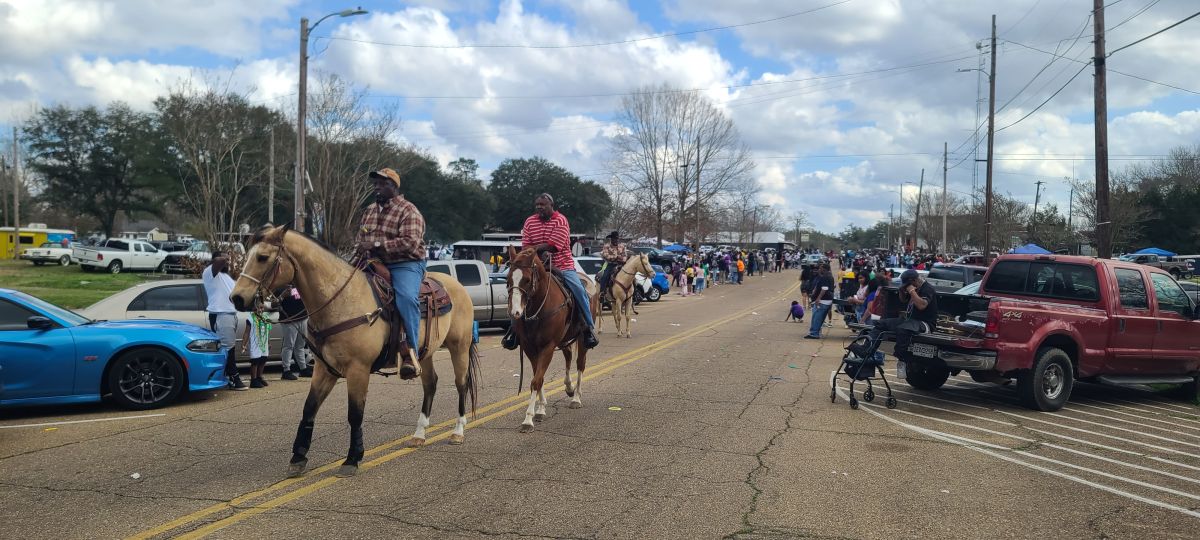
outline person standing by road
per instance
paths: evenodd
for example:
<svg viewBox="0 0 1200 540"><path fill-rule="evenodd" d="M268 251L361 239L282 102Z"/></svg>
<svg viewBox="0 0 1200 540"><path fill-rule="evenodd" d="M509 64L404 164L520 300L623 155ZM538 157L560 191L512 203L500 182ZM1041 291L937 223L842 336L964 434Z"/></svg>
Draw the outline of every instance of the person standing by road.
<svg viewBox="0 0 1200 540"><path fill-rule="evenodd" d="M222 348L227 351L225 374L228 380L228 388L232 390L249 390L238 374L236 355L237 310L229 299L235 284L229 273L229 259L225 252L218 250L211 253L211 264L202 270L202 281L208 300L206 310L209 317L210 329L219 336Z"/></svg>
<svg viewBox="0 0 1200 540"><path fill-rule="evenodd" d="M811 321L810 330L804 339L820 339L821 325L829 315L832 308L834 289L834 285L829 266L823 264L812 284L812 298L815 306Z"/></svg>
<svg viewBox="0 0 1200 540"><path fill-rule="evenodd" d="M312 367L308 366L305 347L305 335L307 331L307 312L298 290L293 286L289 285L277 292L276 296L280 298L279 308L283 333L283 339L281 352L282 380L297 380L298 376L311 377L312 373Z"/></svg>

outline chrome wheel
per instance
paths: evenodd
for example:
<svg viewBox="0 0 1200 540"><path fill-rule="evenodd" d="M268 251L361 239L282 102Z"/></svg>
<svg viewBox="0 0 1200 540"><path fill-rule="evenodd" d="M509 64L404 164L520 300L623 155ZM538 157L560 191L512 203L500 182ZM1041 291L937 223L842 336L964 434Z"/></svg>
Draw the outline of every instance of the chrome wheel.
<svg viewBox="0 0 1200 540"><path fill-rule="evenodd" d="M1064 386L1065 375L1060 364L1049 364L1046 368L1043 374L1042 381L1043 392L1048 399L1055 400L1062 393Z"/></svg>

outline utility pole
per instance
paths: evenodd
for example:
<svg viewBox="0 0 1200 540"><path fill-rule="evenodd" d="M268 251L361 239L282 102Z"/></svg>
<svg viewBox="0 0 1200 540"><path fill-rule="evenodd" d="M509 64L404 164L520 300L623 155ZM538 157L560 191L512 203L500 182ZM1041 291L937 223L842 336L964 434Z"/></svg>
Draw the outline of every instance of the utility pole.
<svg viewBox="0 0 1200 540"><path fill-rule="evenodd" d="M684 240L685 226L686 228L685 218L683 215L683 210L681 207L680 212L679 232L680 238L676 241L682 243ZM690 162L685 161L682 165L678 166L683 170L683 176L685 184L688 178L688 170L690 166ZM697 242L697 250L699 245Z"/></svg>
<svg viewBox="0 0 1200 540"><path fill-rule="evenodd" d="M1074 186L1072 181L1069 199L1068 224L1067 223L1068 235L1070 242L1070 253L1075 255L1075 239L1073 229L1073 210Z"/></svg>
<svg viewBox="0 0 1200 540"><path fill-rule="evenodd" d="M274 141L274 129L272 128L270 132L269 143L269 161L268 184L268 222L276 226L274 218L275 188L274 176L275 172L275 167L274 162L275 158Z"/></svg>
<svg viewBox="0 0 1200 540"><path fill-rule="evenodd" d="M13 218L14 230L12 259L17 259L21 251L20 202L21 174L20 168L18 140L18 129L15 125L12 129L12 159L13 165L11 171L11 178L13 186Z"/></svg>
<svg viewBox="0 0 1200 540"><path fill-rule="evenodd" d="M6 193L9 180L9 170L6 156L0 155L0 194L1 194ZM3 218L0 222L0 226L8 225L11 215L8 198L0 195L0 209L3 213Z"/></svg>
<svg viewBox="0 0 1200 540"><path fill-rule="evenodd" d="M892 242L892 227L894 220L894 203L889 205L888 237L888 250L890 251L893 245Z"/></svg>
<svg viewBox="0 0 1200 540"><path fill-rule="evenodd" d="M921 169L921 174L918 193L918 199L914 219L914 243L913 247L914 251L919 247L919 222L922 199L923 185L924 173L924 169Z"/></svg>
<svg viewBox="0 0 1200 540"><path fill-rule="evenodd" d="M984 221L984 239L983 254L985 258L986 265L990 266L991 260L991 236L993 192L992 194L994 162L993 158L994 148L995 90L996 66L996 17L993 13L991 28L991 68L988 74L989 84L989 105L987 151Z"/></svg>
<svg viewBox="0 0 1200 540"><path fill-rule="evenodd" d="M1036 228L1037 212L1040 199L1040 193L1042 185L1046 183L1041 180L1036 182L1035 202L1033 214L1031 219L1030 230L1030 240L1036 237Z"/></svg>
<svg viewBox="0 0 1200 540"><path fill-rule="evenodd" d="M696 249L698 254L700 247L702 241L701 232L701 209L700 205L701 201L701 189L700 182L701 178L700 153L700 142L698 137L697 142L696 183L696 194L697 198L696 205L696 220L697 232Z"/></svg>
<svg viewBox="0 0 1200 540"><path fill-rule="evenodd" d="M947 245L947 185L948 163L948 143L944 142L943 173L943 185L941 201L942 227L942 232L941 249L942 253L948 252Z"/></svg>
<svg viewBox="0 0 1200 540"><path fill-rule="evenodd" d="M1095 75L1094 82L1095 138L1096 196L1097 203L1095 231L1098 257L1105 259L1112 257L1110 207L1107 132L1106 65L1104 27L1104 0L1094 0L1094 56Z"/></svg>
<svg viewBox="0 0 1200 540"><path fill-rule="evenodd" d="M293 228L300 232L305 232L305 195L304 190L306 166L306 147L307 71L307 48L310 29L307 18L301 18L300 25L299 71L297 134L297 150L294 183L294 219Z"/></svg>

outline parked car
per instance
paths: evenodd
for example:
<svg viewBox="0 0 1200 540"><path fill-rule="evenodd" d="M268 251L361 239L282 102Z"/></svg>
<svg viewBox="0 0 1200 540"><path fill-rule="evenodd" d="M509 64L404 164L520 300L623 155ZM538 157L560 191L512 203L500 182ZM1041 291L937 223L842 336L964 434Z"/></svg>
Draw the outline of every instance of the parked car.
<svg viewBox="0 0 1200 540"><path fill-rule="evenodd" d="M828 263L829 259L823 255L817 254L807 254L801 260L801 267L813 267Z"/></svg>
<svg viewBox="0 0 1200 540"><path fill-rule="evenodd" d="M670 281L663 267L652 263L651 267L655 271L655 275L651 282L661 295L668 295L670 288Z"/></svg>
<svg viewBox="0 0 1200 540"><path fill-rule="evenodd" d="M191 243L185 250L168 253L164 259L162 270L167 273L178 274L186 274L207 266L211 260L211 251L210 244L206 241L197 241ZM218 246L223 249L232 251L239 254L245 254L245 247L240 243L223 242Z"/></svg>
<svg viewBox="0 0 1200 540"><path fill-rule="evenodd" d="M981 280L988 269L983 266L952 264L939 264L929 270L925 278L938 292L953 292L967 285Z"/></svg>
<svg viewBox="0 0 1200 540"><path fill-rule="evenodd" d="M20 255L20 259L30 261L37 266L43 265L48 263L55 264L62 266L69 266L72 261L73 246L64 248L61 243L55 242L45 242L36 248L28 248L22 251Z"/></svg>
<svg viewBox="0 0 1200 540"><path fill-rule="evenodd" d="M507 273L488 274L488 268L483 262L476 260L437 260L427 262L426 271L446 274L455 278L467 291L472 301L474 309L474 320L481 326L501 326L509 324L508 305Z"/></svg>
<svg viewBox="0 0 1200 540"><path fill-rule="evenodd" d="M78 262L82 270L86 272L101 268L105 268L109 273L117 274L124 270L142 270L161 271L167 252L161 251L145 241L117 239L108 239L101 246L93 247L77 247L73 250L72 258Z"/></svg>
<svg viewBox="0 0 1200 540"><path fill-rule="evenodd" d="M901 283L900 278L902 274L906 269L901 267L894 267L886 269L891 271L893 276L891 282L894 287L899 287ZM929 271L925 270L916 270L923 279L929 275Z"/></svg>
<svg viewBox="0 0 1200 540"><path fill-rule="evenodd" d="M174 252L186 250L191 246L192 242L168 241L149 241L149 243L161 251L170 252Z"/></svg>
<svg viewBox="0 0 1200 540"><path fill-rule="evenodd" d="M133 409L150 409L169 404L184 392L217 389L228 384L224 375L225 353L216 334L197 326L168 320L97 321L15 290L0 288L0 356L4 373L0 380L0 406L40 405L96 402L109 394L118 405Z"/></svg>
<svg viewBox="0 0 1200 540"><path fill-rule="evenodd" d="M112 295L78 311L82 315L91 319L104 320L166 320L179 321L208 329L207 296L201 279L173 279L141 283ZM275 323L271 328L268 343L271 356L277 358L281 352L283 327ZM239 362L249 362L249 356L241 352L240 341L249 314L238 312L237 349Z"/></svg>
<svg viewBox="0 0 1200 540"><path fill-rule="evenodd" d="M992 265L982 281L979 296L938 294L939 327L930 333L915 335L910 350L913 361L907 368L907 383L921 390L937 390L950 375L965 371L978 381L1006 381L1015 378L1018 397L1029 408L1046 411L1058 410L1068 401L1076 380L1122 385L1141 384L1180 384L1182 394L1196 400L1200 387L1200 314L1187 294L1167 271L1124 261L1074 256L1038 255L1003 255ZM888 290L888 316L896 316L903 309L894 289Z"/></svg>
<svg viewBox="0 0 1200 540"><path fill-rule="evenodd" d="M1190 275L1189 266L1187 261L1177 260L1150 254L1127 254L1118 258L1118 260L1149 266L1162 269L1168 272L1177 280L1186 275Z"/></svg>
<svg viewBox="0 0 1200 540"><path fill-rule="evenodd" d="M669 268L673 262L682 262L685 258L670 252L652 247L629 247L629 251L641 254L647 254L652 264L658 264L665 268Z"/></svg>
<svg viewBox="0 0 1200 540"><path fill-rule="evenodd" d="M1179 285L1189 297L1194 305L1200 306L1200 284L1190 281L1178 281Z"/></svg>

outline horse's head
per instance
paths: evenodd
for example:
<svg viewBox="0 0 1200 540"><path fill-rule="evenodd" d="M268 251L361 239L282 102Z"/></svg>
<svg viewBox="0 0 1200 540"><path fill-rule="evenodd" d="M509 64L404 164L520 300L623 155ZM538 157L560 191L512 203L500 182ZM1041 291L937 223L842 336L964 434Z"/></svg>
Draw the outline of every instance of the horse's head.
<svg viewBox="0 0 1200 540"><path fill-rule="evenodd" d="M653 269L647 254L643 253L636 256L637 262L636 271L643 274L648 278L655 278L656 273Z"/></svg>
<svg viewBox="0 0 1200 540"><path fill-rule="evenodd" d="M279 227L268 227L260 231L254 236L252 245L246 256L246 262L230 296L230 300L239 311L247 311L253 308L256 296L260 293L267 297L280 287L294 281L296 268L284 245L284 239L290 228L289 224Z"/></svg>
<svg viewBox="0 0 1200 540"><path fill-rule="evenodd" d="M509 307L510 317L515 320L525 315L528 298L536 292L538 284L543 278L542 273L545 272L542 262L535 249L531 247L518 252L513 247L509 245L509 267L507 281L507 287L509 291Z"/></svg>

